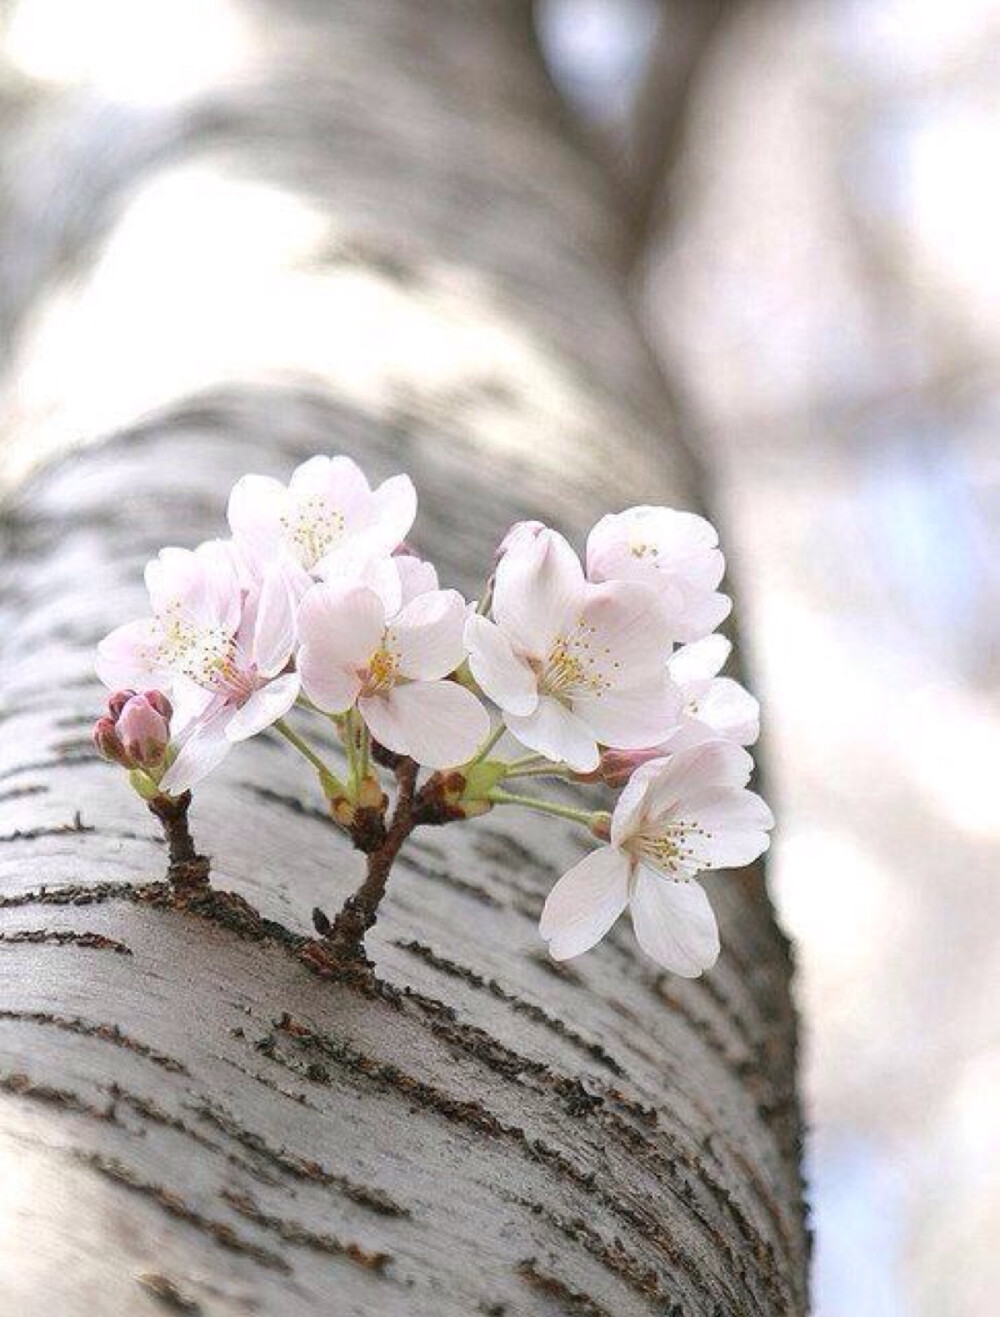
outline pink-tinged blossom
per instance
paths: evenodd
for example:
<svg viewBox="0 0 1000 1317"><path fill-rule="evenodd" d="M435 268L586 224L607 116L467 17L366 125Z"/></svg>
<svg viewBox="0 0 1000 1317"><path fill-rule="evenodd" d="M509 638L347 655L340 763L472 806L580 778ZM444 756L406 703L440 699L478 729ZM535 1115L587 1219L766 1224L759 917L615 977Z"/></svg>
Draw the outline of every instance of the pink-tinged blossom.
<svg viewBox="0 0 1000 1317"><path fill-rule="evenodd" d="M490 730L488 714L473 694L456 682L445 680L464 660L463 632L466 604L454 590L432 590L413 597L394 617L379 592L369 587L337 580L312 586L302 601L298 620L301 645L297 659L306 695L320 708L331 713L344 713L356 705L377 743L437 770L468 761Z"/></svg>
<svg viewBox="0 0 1000 1317"><path fill-rule="evenodd" d="M293 602L283 573L274 569L250 592L241 586L238 564L230 544L214 540L191 551L169 547L146 567L146 580L153 616L117 628L98 645L97 673L110 688L146 684L170 693L178 723L180 751L161 782L164 790L175 795L196 783L222 760L234 743L252 736L282 717L296 701L299 689L298 673L286 672L295 642Z"/></svg>
<svg viewBox="0 0 1000 1317"><path fill-rule="evenodd" d="M637 939L644 952L665 969L693 978L714 964L719 952L718 925L703 888L693 878L702 870L744 867L766 850L774 817L761 798L745 788L753 765L749 755L731 742L711 741L644 764L634 773L611 818L610 843L593 851L558 880L544 906L539 929L554 959L565 960L591 949L629 906Z"/></svg>
<svg viewBox="0 0 1000 1317"><path fill-rule="evenodd" d="M418 498L411 479L403 474L392 477L373 490L363 472L349 457L316 456L301 464L293 473L287 486L278 480L254 474L244 476L233 486L227 511L233 538L248 561L261 576L269 565L280 563L299 596L309 587L311 576L343 576L345 569L389 556L404 539L415 519Z"/></svg>
<svg viewBox="0 0 1000 1317"><path fill-rule="evenodd" d="M596 585L586 581L578 558L564 538L549 529L519 540L505 553L496 570L491 620L477 615L468 619L466 634L471 671L484 692L502 709L507 728L530 749L585 774L598 768L600 744L623 749L640 748L662 740L676 726L680 713L679 696L668 679L664 659L669 649L669 632L653 590L630 581Z"/></svg>
<svg viewBox="0 0 1000 1317"><path fill-rule="evenodd" d="M731 608L731 599L716 591L724 573L724 560L715 528L707 520L692 513L659 507L637 506L620 513L604 516L594 527L588 536L586 559L589 579L599 582L622 580L643 582L657 590L670 622L671 639L676 642L694 642L710 634L725 619Z"/></svg>
<svg viewBox="0 0 1000 1317"><path fill-rule="evenodd" d="M141 694L131 689L114 693L108 700L108 714L97 721L93 733L95 746L103 757L129 768L156 769L162 764L170 739L170 722L173 710L170 702L160 691L149 691Z"/></svg>
<svg viewBox="0 0 1000 1317"><path fill-rule="evenodd" d="M673 752L711 736L716 736L742 746L754 745L760 735L760 710L758 702L741 684L731 678L717 676L728 660L732 647L730 641L720 634L713 635L678 649L667 662L672 679L681 692L684 703L684 714L680 728L668 742L669 750Z"/></svg>

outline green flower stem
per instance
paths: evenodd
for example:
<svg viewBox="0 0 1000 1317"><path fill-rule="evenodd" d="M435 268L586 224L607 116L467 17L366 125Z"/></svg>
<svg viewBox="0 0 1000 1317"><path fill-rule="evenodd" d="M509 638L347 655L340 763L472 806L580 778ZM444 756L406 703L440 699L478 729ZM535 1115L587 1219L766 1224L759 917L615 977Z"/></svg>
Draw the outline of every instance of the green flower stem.
<svg viewBox="0 0 1000 1317"><path fill-rule="evenodd" d="M494 790L489 793L488 799L495 804L515 805L574 821L590 829L596 815L594 811L583 810L561 805L555 802L499 790Z"/></svg>
<svg viewBox="0 0 1000 1317"><path fill-rule="evenodd" d="M491 732L472 758L464 767L468 769L473 767L487 758L490 752L496 745L505 733L506 729L505 724L501 721Z"/></svg>
<svg viewBox="0 0 1000 1317"><path fill-rule="evenodd" d="M552 777L564 779L570 779L573 771L554 763L537 763L518 768L509 765L504 775L505 779L512 779L530 777Z"/></svg>
<svg viewBox="0 0 1000 1317"><path fill-rule="evenodd" d="M306 758L319 774L326 792L331 787L338 791L343 792L344 788L335 774L304 739L297 734L283 719L279 719L274 724L275 729Z"/></svg>
<svg viewBox="0 0 1000 1317"><path fill-rule="evenodd" d="M370 734L366 723L359 717L360 729L357 770L359 783L367 777L370 771Z"/></svg>

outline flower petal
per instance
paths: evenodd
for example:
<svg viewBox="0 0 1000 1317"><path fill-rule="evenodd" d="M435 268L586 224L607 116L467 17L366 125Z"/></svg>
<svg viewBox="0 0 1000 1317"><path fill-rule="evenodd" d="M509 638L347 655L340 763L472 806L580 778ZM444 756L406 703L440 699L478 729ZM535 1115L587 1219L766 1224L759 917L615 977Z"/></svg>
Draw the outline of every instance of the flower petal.
<svg viewBox="0 0 1000 1317"><path fill-rule="evenodd" d="M659 744L680 725L682 714L682 699L680 691L664 674L661 663L659 679L649 687L629 690L608 689L599 695L573 699L573 710L602 744L617 749L642 749Z"/></svg>
<svg viewBox="0 0 1000 1317"><path fill-rule="evenodd" d="M417 493L411 478L404 474L399 474L384 481L374 492L372 498L372 529L374 537L385 550L391 552L404 541L415 521L417 509Z"/></svg>
<svg viewBox="0 0 1000 1317"><path fill-rule="evenodd" d="M156 656L160 639L156 619L148 618L127 623L114 629L98 643L95 665L98 677L111 690L129 688L153 682L157 677L165 683L168 675L157 666Z"/></svg>
<svg viewBox="0 0 1000 1317"><path fill-rule="evenodd" d="M277 479L248 473L235 483L229 497L227 516L233 536L250 550L254 558L267 557L275 553L281 541L281 518L289 504L286 487Z"/></svg>
<svg viewBox="0 0 1000 1317"><path fill-rule="evenodd" d="M421 594L404 606L392 622L390 630L399 658L399 670L402 675L411 679L434 680L447 676L461 664L465 656L464 635L466 612L465 601L456 590L440 590Z"/></svg>
<svg viewBox="0 0 1000 1317"><path fill-rule="evenodd" d="M505 712L504 718L509 731L527 747L556 762L564 762L579 773L593 772L599 766L600 756L597 742L584 723L563 705L551 697L542 696L534 712L524 717Z"/></svg>
<svg viewBox="0 0 1000 1317"><path fill-rule="evenodd" d="M760 711L758 701L736 681L729 678L717 678L711 682L708 689L699 701L695 717L719 735L742 746L753 745L758 738L760 727Z"/></svg>
<svg viewBox="0 0 1000 1317"><path fill-rule="evenodd" d="M300 675L296 672L279 677L254 692L242 707L235 712L226 725L226 735L230 741L241 741L253 736L283 717L292 707L297 699L301 683Z"/></svg>
<svg viewBox="0 0 1000 1317"><path fill-rule="evenodd" d="M683 803L683 815L697 823L699 831L686 839L691 851L691 861L700 869L738 868L751 863L768 849L770 839L768 833L774 825L773 814L762 798L755 793L741 788L722 788L692 794Z"/></svg>
<svg viewBox="0 0 1000 1317"><path fill-rule="evenodd" d="M714 678L721 671L728 659L732 648L731 642L723 635L716 633L694 643L682 646L669 658L668 665L671 677L681 686Z"/></svg>
<svg viewBox="0 0 1000 1317"><path fill-rule="evenodd" d="M563 536L546 529L533 538L521 539L505 553L496 570L493 603L493 616L516 649L531 657L545 658L555 638L570 620L575 624L583 601L585 583L582 568L575 553Z"/></svg>
<svg viewBox="0 0 1000 1317"><path fill-rule="evenodd" d="M532 713L538 704L537 678L530 666L516 654L505 634L496 624L477 614L472 614L466 620L464 637L469 653L469 665L474 677L484 692L502 709L510 713L523 716Z"/></svg>
<svg viewBox="0 0 1000 1317"><path fill-rule="evenodd" d="M652 872L640 864L633 881L630 905L636 937L643 951L665 969L685 977L697 977L716 962L720 947L717 921L702 887L694 881L672 881Z"/></svg>
<svg viewBox="0 0 1000 1317"><path fill-rule="evenodd" d="M397 753L408 755L427 767L441 769L458 765L467 761L490 732L490 721L485 709L471 692L452 681L416 681L395 686L383 695L359 698L358 707L376 741Z"/></svg>
<svg viewBox="0 0 1000 1317"><path fill-rule="evenodd" d="M549 942L549 953L555 960L564 960L590 950L613 925L628 903L629 862L621 852L609 846L603 846L593 851L562 876L552 889L544 905L539 927L541 936Z"/></svg>
<svg viewBox="0 0 1000 1317"><path fill-rule="evenodd" d="M437 570L432 563L409 553L396 554L392 560L396 567L399 575L402 595L401 603L406 604L418 596L440 588Z"/></svg>
<svg viewBox="0 0 1000 1317"><path fill-rule="evenodd" d="M298 617L300 645L297 661L306 695L322 709L329 712L342 712L351 707L362 687L360 672L382 641L385 612L381 598L370 589L341 582L314 585L303 598Z"/></svg>
<svg viewBox="0 0 1000 1317"><path fill-rule="evenodd" d="M274 676L286 666L292 653L296 639L295 606L287 577L280 567L273 567L265 574L257 603L251 657L264 677Z"/></svg>
<svg viewBox="0 0 1000 1317"><path fill-rule="evenodd" d="M189 789L202 780L222 762L232 748L233 743L226 735L227 716L223 715L199 724L185 742L171 766L161 780L161 788L169 794L178 795Z"/></svg>
<svg viewBox="0 0 1000 1317"><path fill-rule="evenodd" d="M598 657L597 662L605 669L618 689L661 682L671 643L670 629L657 594L647 585L631 582L609 582L601 585L586 584L581 615L588 632L588 643L593 654L607 656L607 663Z"/></svg>

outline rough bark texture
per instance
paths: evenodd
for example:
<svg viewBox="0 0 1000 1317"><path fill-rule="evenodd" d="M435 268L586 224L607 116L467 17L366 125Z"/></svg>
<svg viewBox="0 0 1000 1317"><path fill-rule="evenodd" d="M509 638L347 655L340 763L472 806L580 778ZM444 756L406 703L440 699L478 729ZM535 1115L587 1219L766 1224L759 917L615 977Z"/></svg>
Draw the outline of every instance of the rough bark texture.
<svg viewBox="0 0 1000 1317"><path fill-rule="evenodd" d="M352 363L227 373L171 400L172 364L211 307L212 283L173 343L157 340L165 374L155 415L116 418L117 433L35 476L11 499L3 521L2 644L4 707L0 748L0 1136L7 1227L0 1238L2 1311L23 1314L455 1314L796 1314L805 1311L805 1255L788 952L773 922L759 869L710 882L726 948L717 969L695 983L660 974L638 952L625 920L596 952L562 969L545 959L535 925L547 889L580 848L568 824L498 812L468 825L418 833L399 863L369 945L384 987L376 993L326 979L309 958L310 910L334 910L358 879L359 863L319 809L309 773L286 744L266 735L243 749L196 795L191 824L227 899L174 903L159 885L166 861L152 818L91 750L87 734L99 698L90 649L105 630L142 609L140 564L161 545L219 534L227 485L246 469L281 474L312 451L348 450L376 476L406 467L423 493L417 538L449 579L470 592L494 542L515 516L541 516L574 534L605 509L639 501L696 502L687 462L669 426L661 386L627 307L619 274L624 238L600 175L569 144L520 4L455 1L372 3L248 7L267 49L251 73L170 109L131 117L75 95L28 112L9 140L4 222L25 258L0 262L2 313L16 370L32 353L16 335L31 304L70 275L84 281L137 194L191 159L304 199L329 229L290 277L312 280L325 332L339 323ZM133 288L131 333L144 335L160 313ZM68 394L53 425L95 439ZM31 163L17 150L43 133L49 149ZM8 422L23 439L31 408ZM122 379L122 412L139 404Z"/></svg>

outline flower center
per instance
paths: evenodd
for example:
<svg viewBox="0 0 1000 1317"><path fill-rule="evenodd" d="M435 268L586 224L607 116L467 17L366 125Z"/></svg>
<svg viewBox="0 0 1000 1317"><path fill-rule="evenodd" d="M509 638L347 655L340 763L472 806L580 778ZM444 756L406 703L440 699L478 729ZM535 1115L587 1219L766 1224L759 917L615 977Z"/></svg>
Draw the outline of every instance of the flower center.
<svg viewBox="0 0 1000 1317"><path fill-rule="evenodd" d="M159 664L191 680L201 687L224 697L227 702L241 707L259 686L256 665L241 665L239 648L232 636L222 628L202 625L185 616L180 606L170 606L159 619L161 633L155 656Z"/></svg>
<svg viewBox="0 0 1000 1317"><path fill-rule="evenodd" d="M628 844L628 848L636 858L644 860L668 877L685 879L692 865L697 865L695 849L691 843L694 838L707 838L711 835L697 823L677 820L664 825L659 824L656 831L644 831L635 835Z"/></svg>
<svg viewBox="0 0 1000 1317"><path fill-rule="evenodd" d="M534 665L538 673L540 692L566 703L573 699L586 695L599 696L611 686L608 668L620 668L620 662L612 659L610 647L595 646L593 638L597 630L581 618L572 632L557 636L544 663Z"/></svg>
<svg viewBox="0 0 1000 1317"><path fill-rule="evenodd" d="M630 535L628 547L630 555L639 560L647 560L651 559L655 561L658 557L658 551L655 545L649 543L642 539L639 532L634 532Z"/></svg>
<svg viewBox="0 0 1000 1317"><path fill-rule="evenodd" d="M343 514L330 506L323 496L312 496L299 502L292 513L281 516L280 521L285 538L301 565L310 570L344 534L347 525Z"/></svg>
<svg viewBox="0 0 1000 1317"><path fill-rule="evenodd" d="M360 674L362 681L362 696L369 696L385 692L393 687L397 682L399 663L399 655L392 647L391 635L387 632L380 647L372 653Z"/></svg>

